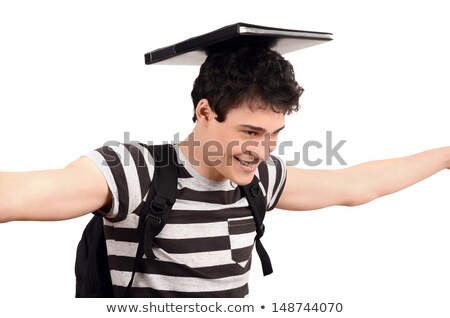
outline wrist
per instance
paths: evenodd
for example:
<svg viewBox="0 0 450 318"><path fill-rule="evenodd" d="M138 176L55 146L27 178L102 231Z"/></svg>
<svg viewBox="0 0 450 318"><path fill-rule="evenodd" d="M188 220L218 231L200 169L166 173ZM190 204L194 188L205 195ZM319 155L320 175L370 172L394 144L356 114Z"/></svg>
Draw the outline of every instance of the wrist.
<svg viewBox="0 0 450 318"><path fill-rule="evenodd" d="M444 148L439 148L441 155L442 153L442 157L443 167L446 169L450 169L450 147L442 147Z"/></svg>
<svg viewBox="0 0 450 318"><path fill-rule="evenodd" d="M445 160L446 166L447 167L445 168L450 169L450 147L446 147L445 150L446 162Z"/></svg>

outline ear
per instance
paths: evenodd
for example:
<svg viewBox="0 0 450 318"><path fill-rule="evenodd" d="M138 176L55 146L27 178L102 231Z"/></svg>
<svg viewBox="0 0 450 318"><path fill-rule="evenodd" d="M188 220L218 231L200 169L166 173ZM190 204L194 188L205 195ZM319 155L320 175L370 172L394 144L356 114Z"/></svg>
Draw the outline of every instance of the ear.
<svg viewBox="0 0 450 318"><path fill-rule="evenodd" d="M198 103L195 111L196 113L197 120L198 122L204 124L208 124L210 121L214 119L216 115L214 112L211 108L207 99L201 99Z"/></svg>

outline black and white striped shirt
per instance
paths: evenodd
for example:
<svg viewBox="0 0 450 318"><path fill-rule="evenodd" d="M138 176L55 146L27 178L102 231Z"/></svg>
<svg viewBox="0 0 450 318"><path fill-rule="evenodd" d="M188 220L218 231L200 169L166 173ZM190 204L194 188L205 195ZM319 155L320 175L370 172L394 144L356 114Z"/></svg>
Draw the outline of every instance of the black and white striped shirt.
<svg viewBox="0 0 450 318"><path fill-rule="evenodd" d="M177 198L167 222L164 228L154 241L153 250L157 260L150 262L143 261L137 272L133 283L132 296L137 297L245 297L248 293L248 282L252 251L256 234L254 221L246 199L235 184L229 181L213 181L202 176L193 168L175 145L179 163L178 174ZM147 146L142 144L118 144L102 147L87 154L101 170L109 186L113 196L113 204L110 212L103 212L105 232L110 270L115 293L122 296L130 280L138 243L137 228L140 210L143 205L154 171L153 161ZM257 172L262 190L266 197L268 211L274 208L285 184L286 176L286 167L278 157L271 156L269 160L260 164Z"/></svg>

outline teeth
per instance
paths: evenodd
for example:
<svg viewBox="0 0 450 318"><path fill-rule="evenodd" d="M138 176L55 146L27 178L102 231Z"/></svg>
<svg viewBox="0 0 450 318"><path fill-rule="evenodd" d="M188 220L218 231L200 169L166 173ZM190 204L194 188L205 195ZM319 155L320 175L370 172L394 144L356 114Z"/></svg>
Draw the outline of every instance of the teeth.
<svg viewBox="0 0 450 318"><path fill-rule="evenodd" d="M241 164L245 166L250 166L248 167L253 166L256 165L252 162L249 162L238 159Z"/></svg>

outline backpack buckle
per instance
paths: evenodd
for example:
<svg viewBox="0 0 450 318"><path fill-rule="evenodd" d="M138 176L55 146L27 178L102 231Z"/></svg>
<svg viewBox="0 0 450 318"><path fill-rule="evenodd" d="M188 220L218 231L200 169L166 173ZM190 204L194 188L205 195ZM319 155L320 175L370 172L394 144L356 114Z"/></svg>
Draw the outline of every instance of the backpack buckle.
<svg viewBox="0 0 450 318"><path fill-rule="evenodd" d="M259 185L260 184L255 184L257 185L253 185L250 187L250 191L251 193L254 197L258 197L261 191L261 189Z"/></svg>
<svg viewBox="0 0 450 318"><path fill-rule="evenodd" d="M148 212L146 216L144 222L147 223L149 217L153 219L152 224L155 220L158 227L162 222L162 217L161 217L163 214L167 209L170 204L170 200L158 195L157 194L149 204L149 214Z"/></svg>
<svg viewBox="0 0 450 318"><path fill-rule="evenodd" d="M150 211L153 212L153 215L161 215L167 208L170 204L170 200L161 196L157 195L155 195L154 199L150 202L149 207Z"/></svg>

